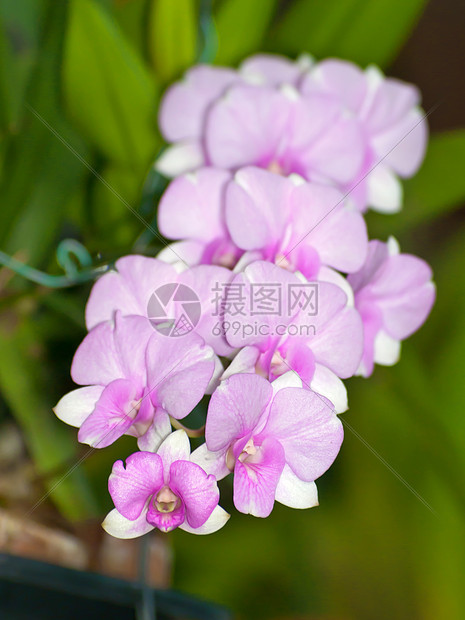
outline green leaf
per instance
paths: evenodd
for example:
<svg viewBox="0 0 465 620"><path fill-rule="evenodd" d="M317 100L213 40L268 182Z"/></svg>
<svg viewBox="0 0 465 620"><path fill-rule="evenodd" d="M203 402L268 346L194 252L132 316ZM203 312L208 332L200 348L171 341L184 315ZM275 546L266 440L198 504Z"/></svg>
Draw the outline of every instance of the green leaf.
<svg viewBox="0 0 465 620"><path fill-rule="evenodd" d="M43 366L37 354L40 349L40 338L31 321L23 322L17 329L12 329L4 320L0 328L2 344L0 351L0 392L23 430L26 442L39 474L47 478L47 486L53 500L65 517L72 521L82 520L99 513L84 473L76 468L69 476L63 477L77 461L76 450L77 445L65 425L55 418L51 408L55 403L50 401L45 388L46 382L42 372ZM57 475L58 470L63 473Z"/></svg>
<svg viewBox="0 0 465 620"><path fill-rule="evenodd" d="M346 58L362 65L374 63L382 67L388 65L396 55L422 11L427 0L301 0L294 3L273 33L272 40L283 50L289 53L309 52L319 58L329 56Z"/></svg>
<svg viewBox="0 0 465 620"><path fill-rule="evenodd" d="M463 172L463 163L465 159L465 130L458 130L434 135L431 139L425 160L419 172L411 179L405 183L405 206L402 214L403 224L412 224L431 219L459 206L465 199L465 176Z"/></svg>
<svg viewBox="0 0 465 620"><path fill-rule="evenodd" d="M52 135L48 148L48 156L41 163L37 170L38 174L31 193L27 200L22 206L20 217L17 217L9 233L5 247L5 251L11 255L19 251L25 254L27 263L33 265L39 265L49 253L55 242L66 214L66 207L71 194L78 186L86 171L82 163Z"/></svg>
<svg viewBox="0 0 465 620"><path fill-rule="evenodd" d="M197 52L198 12L195 0L152 0L150 14L148 40L149 50L153 65L158 76L164 82L171 80L181 73L196 60Z"/></svg>
<svg viewBox="0 0 465 620"><path fill-rule="evenodd" d="M0 107L0 128L2 132L9 129L13 119L13 93L16 88L16 77L13 66L13 62L10 44L3 25L0 20L0 100L2 104Z"/></svg>
<svg viewBox="0 0 465 620"><path fill-rule="evenodd" d="M463 172L463 162L465 158L465 129L432 135L424 162L418 173L404 183L404 205L402 211L392 218L388 218L383 214L375 214L369 213L370 231L375 235L385 236L385 231L388 226L390 234L398 234L420 224L425 223L452 211L463 204L465 200L465 176Z"/></svg>
<svg viewBox="0 0 465 620"><path fill-rule="evenodd" d="M142 60L129 45L120 30L104 9L89 0L73 0L71 4L63 70L63 80L66 103L71 116L79 126L86 137L111 160L131 166L135 169L147 166L156 149L157 139L154 114L156 89L153 79Z"/></svg>
<svg viewBox="0 0 465 620"><path fill-rule="evenodd" d="M233 64L259 49L276 7L277 0L225 0L220 6L216 16L216 21L218 37L218 52L214 62L220 64Z"/></svg>
<svg viewBox="0 0 465 620"><path fill-rule="evenodd" d="M104 255L108 252L123 251L129 252L132 243L141 229L141 223L130 209L137 210L140 202L141 186L141 175L136 175L126 167L111 164L101 171L101 176L114 191L114 193L98 179L93 180L91 192L93 224L96 230L95 241L97 245L94 249Z"/></svg>
<svg viewBox="0 0 465 620"><path fill-rule="evenodd" d="M141 56L145 58L146 50L147 12L151 0L130 0L132 1L117 2L113 4L114 8L114 13L120 27L124 33L127 39Z"/></svg>
<svg viewBox="0 0 465 620"><path fill-rule="evenodd" d="M0 97L2 104L0 108L0 118L8 115L9 129L16 129L21 110L21 106L26 86L37 57L39 41L43 32L44 21L47 11L48 0L17 0L13 2L0 2L0 47L2 51L0 55L0 79L6 79Z"/></svg>
<svg viewBox="0 0 465 620"><path fill-rule="evenodd" d="M0 187L2 198L2 208L0 212L0 239L3 249L11 253L20 250L26 250L28 262L37 265L45 256L65 216L64 206L67 202L85 168L78 160L59 140L64 140L85 155L85 147L63 119L59 105L57 87L67 11L66 4L59 3L50 5L41 35L40 53L31 76L26 92L27 109L21 109L24 117L16 132L8 137L6 145L3 176Z"/></svg>

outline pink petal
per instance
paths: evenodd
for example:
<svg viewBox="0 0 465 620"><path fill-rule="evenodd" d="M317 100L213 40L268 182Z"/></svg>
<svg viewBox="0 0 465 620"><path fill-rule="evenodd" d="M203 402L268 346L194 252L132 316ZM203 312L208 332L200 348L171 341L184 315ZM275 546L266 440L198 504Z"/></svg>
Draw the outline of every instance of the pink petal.
<svg viewBox="0 0 465 620"><path fill-rule="evenodd" d="M134 520L140 516L149 498L163 486L163 467L161 458L155 454L147 452L138 452L129 456L126 460L126 469L121 460L114 463L112 473L109 478L109 491L117 510L127 519Z"/></svg>
<svg viewBox="0 0 465 620"><path fill-rule="evenodd" d="M110 322L100 324L91 331L87 335L79 346L73 358L71 369L71 375L75 383L83 385L96 384L105 385L118 378L124 377L124 373L120 359L115 345L114 336L114 326Z"/></svg>
<svg viewBox="0 0 465 620"><path fill-rule="evenodd" d="M334 126L338 124L342 111L342 106L337 98L321 93L317 93L304 97L291 89L285 88L281 90L291 101L290 121L288 128L289 135L287 148L281 159L287 172L296 172L308 179L315 171L310 169L309 161L315 158L313 150L326 135L333 130ZM338 148L339 144L334 144Z"/></svg>
<svg viewBox="0 0 465 620"><path fill-rule="evenodd" d="M320 476L330 467L338 453L343 439L343 426L334 412L332 403L308 390L300 388L286 388L277 393L271 406L269 417L261 436L276 438L284 448L286 462L300 479L309 482L314 480Z"/></svg>
<svg viewBox="0 0 465 620"><path fill-rule="evenodd" d="M369 68L366 73L368 80L372 82L374 93L368 104L364 108L362 115L364 122L369 132L373 135L384 131L394 126L403 120L415 106L417 106L420 100L420 94L417 88L410 84L391 78L386 79L376 68Z"/></svg>
<svg viewBox="0 0 465 620"><path fill-rule="evenodd" d="M280 339L278 326L289 323L293 317L289 315L289 285L300 286L300 280L292 273L269 262L263 261L256 261L247 266L242 273L237 275L231 282L240 287L243 295L240 314L234 312L234 308L228 308L225 314L225 320L231 328L226 331L226 337L230 345L234 347L241 347L249 345L256 346L262 351L269 350L271 338L276 342Z"/></svg>
<svg viewBox="0 0 465 620"><path fill-rule="evenodd" d="M373 240L369 242L367 256L364 265L355 273L350 274L348 277L348 281L355 293L369 284L374 279L377 272L389 256L389 249L387 244L377 240Z"/></svg>
<svg viewBox="0 0 465 620"><path fill-rule="evenodd" d="M240 374L232 376L221 383L211 398L208 410L205 435L208 449L212 451L218 451L227 447L234 440L245 436L253 431L263 414L271 397L272 391L271 385L264 378L254 374Z"/></svg>
<svg viewBox="0 0 465 620"><path fill-rule="evenodd" d="M148 385L152 402L155 407L160 407L176 419L180 419L189 414L205 394L215 367L214 354L212 349L204 344L200 337L192 333L179 338L169 337L154 333L147 346L146 358Z"/></svg>
<svg viewBox="0 0 465 620"><path fill-rule="evenodd" d="M196 528L204 524L212 513L214 509L218 504L219 498L219 492L216 479L213 475L207 475L201 467L194 463L187 461L179 460L172 463L170 470L170 487L174 493L180 497L184 504L186 513L186 520L191 527Z"/></svg>
<svg viewBox="0 0 465 620"><path fill-rule="evenodd" d="M233 240L237 246L244 250L274 248L280 240L287 218L287 206L290 194L293 188L293 184L285 178L267 171L252 167L240 169L236 174L232 182L227 185L225 202L226 206L226 219L229 231Z"/></svg>
<svg viewBox="0 0 465 620"><path fill-rule="evenodd" d="M341 288L333 284L325 282L318 282L318 302L317 311L314 316L310 316L303 309L293 321L299 328L299 333L304 334L308 332L307 342L313 353L316 362L326 366L340 377L345 378L352 376L358 367L361 358L363 345L363 329L362 322L358 313L355 309L346 306L347 296Z"/></svg>
<svg viewBox="0 0 465 620"><path fill-rule="evenodd" d="M240 65L239 72L243 78L253 83L260 84L274 85L277 86L284 83L293 84L297 82L302 74L302 67L298 62L292 61L285 57L273 54L257 54L248 58Z"/></svg>
<svg viewBox="0 0 465 620"><path fill-rule="evenodd" d="M413 175L418 169L425 155L428 137L428 125L423 111L415 107L400 121L394 126L376 135L371 141L378 161L382 159L384 164L390 167L402 177L407 178Z"/></svg>
<svg viewBox="0 0 465 620"><path fill-rule="evenodd" d="M318 331L311 341L311 348L317 362L327 367L343 379L351 376L356 372L362 355L363 345L363 325L359 314L354 308L346 307L335 316L328 324L324 326L324 330Z"/></svg>
<svg viewBox="0 0 465 620"><path fill-rule="evenodd" d="M227 233L224 222L224 195L226 185L230 178L230 173L224 170L209 168L203 168L196 172L178 177L172 182L165 191L160 201L158 211L158 220L160 232L167 238L176 239L192 239L208 243L215 240L227 237Z"/></svg>
<svg viewBox="0 0 465 620"><path fill-rule="evenodd" d="M217 355L226 356L232 354L232 348L227 342L220 330L216 329L221 313L221 303L215 303L216 296L223 297L228 290L227 286L233 277L233 273L228 269L219 266L209 265L199 265L183 272L179 277L179 282L187 286L194 291L200 302L201 308L199 321L193 330L211 346Z"/></svg>
<svg viewBox="0 0 465 620"><path fill-rule="evenodd" d="M245 462L237 461L234 472L234 505L241 512L259 517L267 517L271 512L274 504L276 488L285 464L284 451L280 443L271 437L266 437L259 446L255 455L246 458Z"/></svg>
<svg viewBox="0 0 465 620"><path fill-rule="evenodd" d="M361 170L365 157L367 146L362 127L358 120L354 118L346 117L341 111L341 117L313 143L302 158L302 163L307 179L318 175L323 179L327 178L340 184L348 183L353 180Z"/></svg>
<svg viewBox="0 0 465 620"><path fill-rule="evenodd" d="M211 164L218 167L232 169L251 164L267 167L274 159L281 140L286 134L286 127L289 111L289 103L284 96L273 88L239 85L232 88L219 100L213 105L208 115L205 132L206 150Z"/></svg>
<svg viewBox="0 0 465 620"><path fill-rule="evenodd" d="M82 424L78 434L78 440L82 443L86 443L96 448L103 448L110 445L125 433L132 425L138 414L137 404L141 396L141 387L128 380L120 379L112 382L104 389L93 411Z"/></svg>
<svg viewBox="0 0 465 620"><path fill-rule="evenodd" d="M344 272L351 272L360 269L366 258L368 243L366 225L363 217L358 211L352 210L344 203L342 194L332 188L311 184L305 184L295 188L292 198L292 211L294 215L293 226L294 234L292 246L297 245L296 250L302 247L310 246L316 249L323 264L328 265ZM294 249L289 260L293 260Z"/></svg>
<svg viewBox="0 0 465 620"><path fill-rule="evenodd" d="M154 331L153 327L146 316L124 316L118 311L115 317L115 325L113 334L116 352L125 377L136 377L145 382L146 372L146 351L149 340L153 337Z"/></svg>
<svg viewBox="0 0 465 620"><path fill-rule="evenodd" d="M280 367L275 370L272 365L270 373L272 381L274 378L291 370L298 374L304 384L309 384L312 380L315 370L315 358L313 353L304 340L296 337L295 338L289 337L284 346L279 349L279 356L283 361Z"/></svg>
<svg viewBox="0 0 465 620"><path fill-rule="evenodd" d="M371 375L374 369L374 344L377 334L383 326L382 315L378 307L374 304L359 304L358 307L363 323L363 333L364 337L363 352L362 358L357 372L363 376L367 377Z"/></svg>
<svg viewBox="0 0 465 620"><path fill-rule="evenodd" d="M86 323L89 330L99 323L113 318L115 311L120 310L123 315L134 315L147 316L147 305L151 295L160 285L176 281L176 272L173 267L158 259L135 255L121 258L115 264L117 271L108 273L99 278L93 287L86 308Z"/></svg>
<svg viewBox="0 0 465 620"><path fill-rule="evenodd" d="M220 67L214 67L206 65L199 65L187 72L183 80L172 85L166 92L160 104L159 121L160 127L164 137L169 141L177 141L200 136L206 112L213 101L222 94L228 86L238 80L237 74L232 70Z"/></svg>
<svg viewBox="0 0 465 620"><path fill-rule="evenodd" d="M435 288L431 280L432 274L431 269L426 262L412 255L402 254L395 256L391 256L385 263L380 271L376 280L370 287L370 294L378 298L378 305L383 315L384 326L389 335L399 340L407 338L421 326L430 312L435 299Z"/></svg>
<svg viewBox="0 0 465 620"><path fill-rule="evenodd" d="M352 63L347 61L333 59L329 59L320 62L315 66L303 80L300 89L303 94L308 94L318 92L325 92L338 96L350 110L357 112L361 107L367 93L366 78L363 72L359 67Z"/></svg>

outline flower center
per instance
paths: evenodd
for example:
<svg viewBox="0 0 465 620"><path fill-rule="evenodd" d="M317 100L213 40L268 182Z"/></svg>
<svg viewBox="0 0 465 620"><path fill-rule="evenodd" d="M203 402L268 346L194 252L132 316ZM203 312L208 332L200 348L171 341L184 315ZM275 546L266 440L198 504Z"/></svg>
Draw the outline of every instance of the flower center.
<svg viewBox="0 0 465 620"><path fill-rule="evenodd" d="M270 365L270 376L275 378L280 376L289 370L290 368L288 364L286 364L281 353L277 350L273 355Z"/></svg>
<svg viewBox="0 0 465 620"><path fill-rule="evenodd" d="M286 255L282 253L276 255L275 260L275 264L285 270L293 272L295 271L295 266L291 263Z"/></svg>
<svg viewBox="0 0 465 620"><path fill-rule="evenodd" d="M140 409L142 398L136 400L136 399L129 401L128 405L127 406L127 411L126 415L132 419L135 419Z"/></svg>
<svg viewBox="0 0 465 620"><path fill-rule="evenodd" d="M165 514L170 513L180 506L181 500L173 493L169 487L165 486L158 493L153 503L155 508L160 512Z"/></svg>
<svg viewBox="0 0 465 620"><path fill-rule="evenodd" d="M257 447L254 445L253 438L251 438L244 447L241 453L238 457L239 461L243 462L250 456L254 456L257 452Z"/></svg>
<svg viewBox="0 0 465 620"><path fill-rule="evenodd" d="M284 171L280 164L275 160L272 160L268 166L268 170L273 173L275 174L284 175Z"/></svg>

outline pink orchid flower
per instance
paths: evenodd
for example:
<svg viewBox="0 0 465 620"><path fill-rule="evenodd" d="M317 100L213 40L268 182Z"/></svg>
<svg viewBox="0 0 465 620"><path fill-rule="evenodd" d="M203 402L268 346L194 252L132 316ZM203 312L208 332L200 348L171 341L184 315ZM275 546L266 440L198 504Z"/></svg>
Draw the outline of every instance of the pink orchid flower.
<svg viewBox="0 0 465 620"><path fill-rule="evenodd" d="M226 188L225 211L227 227L232 240L240 249L260 254L262 258L276 263L293 271L301 271L306 278L316 278L322 264L346 272L357 271L365 260L368 242L364 218L344 202L342 194L336 189L314 183L306 183L299 177L293 176L285 178L257 168L252 167L239 170Z"/></svg>
<svg viewBox="0 0 465 620"><path fill-rule="evenodd" d="M137 315L146 317L157 308L149 308L149 304L155 292L159 291L157 300L152 301L157 306L159 314L177 320L181 318L185 311L185 303L176 301L176 287L184 286L192 292L192 308L198 301L196 313L197 324L192 326L192 331L202 337L214 350L219 355L227 355L232 351L223 337L215 334L213 328L217 320L213 314L214 308L211 302L213 289L228 282L232 276L230 271L222 267L203 265L189 269L184 265L185 271L178 273L173 266L155 258L134 255L121 258L115 264L116 269L101 276L93 286L86 308L86 323L89 330L101 322L112 319L117 310L124 315ZM164 300L164 291L170 300ZM177 259L177 253L172 254ZM159 306L165 301L165 306ZM160 290L165 285L166 289Z"/></svg>
<svg viewBox="0 0 465 620"><path fill-rule="evenodd" d="M191 461L189 440L184 430L178 430L168 436L158 448L157 453L146 451L134 453L126 459L126 468L121 460L115 463L109 479L109 491L116 508L109 513L103 523L104 529L110 534L118 538L132 538L143 535L156 528L166 533L178 527L186 531L197 534L208 534L216 531L225 525L230 515L218 506L219 492L215 477L206 473L200 466Z"/></svg>
<svg viewBox="0 0 465 620"><path fill-rule="evenodd" d="M296 173L306 179L339 185L350 183L359 173L365 157L366 145L359 121L349 113L337 97L322 93L304 96L291 86L285 85L278 89L268 86L238 85L230 88L225 95L211 105L205 123L204 139L206 163L220 168L235 170L252 164L285 175Z"/></svg>
<svg viewBox="0 0 465 620"><path fill-rule="evenodd" d="M266 379L255 374L236 374L223 381L212 396L207 415L206 432L206 444L197 449L193 456L208 470L214 470L220 478L229 470L234 472L234 504L239 511L259 517L266 517L271 513L275 500L290 507L299 508L308 508L318 504L316 485L314 481L330 467L339 451L343 437L343 429L330 401L301 387L302 383L292 371L270 384Z"/></svg>
<svg viewBox="0 0 465 620"><path fill-rule="evenodd" d="M174 176L207 165L233 170L249 165L254 165L285 174L295 172L306 178L339 184L350 183L359 172L365 157L366 145L361 126L337 96L322 92L303 96L297 88L302 78L311 65L307 62L292 63L283 58L261 56L247 60L238 72L222 68L195 67L187 73L185 80L170 87L162 100L159 119L161 131L167 140L175 143L157 162L157 169L168 176Z"/></svg>
<svg viewBox="0 0 465 620"><path fill-rule="evenodd" d="M224 321L225 336L232 347L254 347L259 353L255 368L256 372L272 380L290 370L294 370L301 378L305 385L309 386L314 378L319 382L324 394L341 393L339 378L348 378L355 373L359 365L363 348L363 328L360 316L356 309L348 305L347 293L336 284L322 281L310 282L266 261L257 261L247 266L242 273L236 275L231 284L241 288L242 302L240 306L236 303L229 303L229 293L226 302Z"/></svg>
<svg viewBox="0 0 465 620"><path fill-rule="evenodd" d="M167 141L175 144L167 150L157 162L158 170L168 176L175 176L205 164L205 154L202 148L203 130L210 106L223 95L230 86L237 84L269 85L277 87L283 84L291 84L297 86L302 77L312 64L310 57L303 55L295 62L284 57L271 54L260 54L246 59L236 72L230 68L199 65L188 70L182 80L172 85L165 93L160 104L159 123L162 134Z"/></svg>
<svg viewBox="0 0 465 620"><path fill-rule="evenodd" d="M135 316L123 317L117 312L114 323L107 321L96 326L85 338L77 350L73 360L71 374L75 383L85 386L69 393L62 398L54 409L57 416L66 423L80 428L78 435L79 441L100 449L111 444L124 434L136 436L141 450L154 437L166 435L169 430L169 416L180 419L188 415L205 394L215 368L215 356L212 349L195 333L179 339L168 338L156 332L146 318Z"/></svg>
<svg viewBox="0 0 465 620"><path fill-rule="evenodd" d="M159 208L159 229L167 238L185 239L174 247L187 257L186 247L191 249L189 259L194 262L219 264L234 267L240 258L245 262L244 252L252 253L254 259L261 258L275 262L293 271L299 270L307 277L315 277L323 264L347 272L359 270L365 259L368 241L364 219L358 211L351 209L337 189L313 183L306 183L296 175L286 178L255 167L240 169L233 177L226 171L208 167L179 177L171 183L161 200Z"/></svg>
<svg viewBox="0 0 465 620"><path fill-rule="evenodd" d="M384 365L393 365L398 361L400 354L400 341L414 333L425 321L433 305L435 298L435 284L431 281L432 271L428 264L416 256L399 253L399 247L395 239L390 238L387 244L373 239L370 243L366 263L359 272L350 275L348 279L355 293L355 304L362 318L364 326L364 350L358 374L368 377L373 371L375 362Z"/></svg>
<svg viewBox="0 0 465 620"><path fill-rule="evenodd" d="M328 59L314 65L302 80L300 89L303 94L327 93L336 96L359 120L364 130L368 146L364 164L357 179L344 187L347 192L354 186L351 196L364 211L368 205L379 211L392 212L399 210L402 203L402 187L398 179L411 177L418 169L424 157L428 135L428 129L424 113L419 106L420 102L420 93L416 87L396 79L386 78L377 67L371 66L364 71L354 64L347 61Z"/></svg>

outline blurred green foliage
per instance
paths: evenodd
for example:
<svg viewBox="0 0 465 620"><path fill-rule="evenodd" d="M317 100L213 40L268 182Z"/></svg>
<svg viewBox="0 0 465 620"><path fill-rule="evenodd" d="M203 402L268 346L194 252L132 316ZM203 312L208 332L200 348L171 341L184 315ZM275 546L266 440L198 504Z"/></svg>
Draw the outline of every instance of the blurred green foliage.
<svg viewBox="0 0 465 620"><path fill-rule="evenodd" d="M459 620L465 617L465 529L465 420L463 409L465 318L459 302L465 283L463 203L465 196L465 129L433 137L421 173L405 184L405 207L398 216L368 215L369 231L382 239L394 232L405 251L417 252L434 266L439 298L427 325L404 345L402 360L395 368L378 368L371 380L354 379L349 382L350 411L343 417L435 511L436 516L346 427L346 441L335 465L319 483L321 508L299 512L278 506L266 521L235 514L223 531L206 539L178 532L171 536L176 552L175 586L228 605L245 618L311 618ZM425 0L255 0L0 0L0 248L33 266L58 274L55 251L60 238L74 237L87 246L98 264L135 250L154 254L161 245L131 210L153 225L163 181L154 177L150 167L162 144L155 123L160 90L199 58L218 63L237 63L246 55L262 49L279 53L341 56L364 64L390 64L425 6ZM79 457L75 432L56 421L50 409L72 385L68 375L73 351L84 334L83 315L89 285L53 292L1 271L0 276L0 416L13 415L21 427L39 476L45 476L44 493L50 489ZM108 509L105 482L113 460L135 449L130 438L117 447L93 454L50 494L65 518L79 521ZM231 487L225 481L223 505L231 507ZM217 27L217 40L204 40L212 34L210 9Z"/></svg>
<svg viewBox="0 0 465 620"><path fill-rule="evenodd" d="M425 4L427 0L378 0L371 2L364 0L297 0L278 23L274 32L279 48L289 53L299 53L302 49L309 50L318 58L329 57L347 58L364 66L368 64L376 64L383 67L391 61L407 36Z"/></svg>

